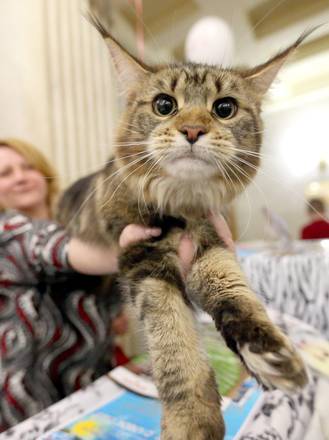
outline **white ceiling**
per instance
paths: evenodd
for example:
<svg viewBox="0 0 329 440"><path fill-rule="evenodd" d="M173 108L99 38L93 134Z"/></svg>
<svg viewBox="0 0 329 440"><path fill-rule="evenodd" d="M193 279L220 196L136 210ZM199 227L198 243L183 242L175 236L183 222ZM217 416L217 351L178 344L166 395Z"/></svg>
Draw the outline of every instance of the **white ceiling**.
<svg viewBox="0 0 329 440"><path fill-rule="evenodd" d="M302 95L322 90L329 94L329 0L165 0L143 0L143 24L146 48L146 60L155 62L173 60L178 56L182 57L185 38L192 24L203 16L214 15L223 18L232 28L235 39L235 56L236 64L253 65L262 62L297 39L305 30L320 24L326 23L307 38L305 50L301 47L300 58L288 64L281 75L282 85L277 87L271 104L279 105ZM136 18L132 0L111 0L110 4L113 18L112 25L118 38L132 50L136 52L135 43ZM259 11L256 23L251 23L250 12L260 5L264 7L264 11ZM264 35L256 35L260 30ZM267 32L267 28L273 30Z"/></svg>

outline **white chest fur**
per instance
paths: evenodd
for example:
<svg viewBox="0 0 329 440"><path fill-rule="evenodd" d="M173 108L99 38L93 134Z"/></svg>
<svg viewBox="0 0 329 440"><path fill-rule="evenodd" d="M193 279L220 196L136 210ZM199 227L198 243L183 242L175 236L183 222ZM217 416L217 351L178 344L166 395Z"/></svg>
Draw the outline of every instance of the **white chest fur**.
<svg viewBox="0 0 329 440"><path fill-rule="evenodd" d="M172 177L160 177L153 180L149 187L149 196L152 202L157 205L160 212L169 213L172 215L179 215L190 211L207 213L208 211L219 212L223 202L227 201L227 191L223 182L211 180L182 180Z"/></svg>

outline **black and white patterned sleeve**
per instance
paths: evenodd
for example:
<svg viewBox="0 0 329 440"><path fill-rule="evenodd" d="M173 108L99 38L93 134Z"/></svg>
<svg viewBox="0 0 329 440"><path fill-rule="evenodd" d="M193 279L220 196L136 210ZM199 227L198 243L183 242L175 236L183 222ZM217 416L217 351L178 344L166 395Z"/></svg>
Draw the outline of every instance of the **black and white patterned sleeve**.
<svg viewBox="0 0 329 440"><path fill-rule="evenodd" d="M52 275L58 272L66 272L72 270L69 264L67 254L67 246L69 238L66 232L54 222L48 221L34 221L23 215L18 213L11 213L13 214L1 215L0 220L0 233L1 241L15 241L17 246L11 246L12 250L16 249L17 253L16 257L25 258L30 266L37 272L41 272L47 275Z"/></svg>

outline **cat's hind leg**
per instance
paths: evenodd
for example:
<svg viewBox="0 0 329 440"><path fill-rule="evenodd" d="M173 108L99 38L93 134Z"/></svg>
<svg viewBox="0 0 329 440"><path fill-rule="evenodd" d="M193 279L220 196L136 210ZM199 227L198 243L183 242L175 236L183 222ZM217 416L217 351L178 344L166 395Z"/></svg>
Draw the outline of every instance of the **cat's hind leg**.
<svg viewBox="0 0 329 440"><path fill-rule="evenodd" d="M199 339L195 326L194 316L188 301L184 294L185 288L178 266L178 259L176 254L169 249L160 249L150 244L133 246L121 258L120 266L127 284L128 297L139 318L143 323L147 338L152 365L154 379L158 389L163 408L161 440L222 440L224 436L224 425L220 408L220 400L213 372L208 363L207 358L200 345Z"/></svg>

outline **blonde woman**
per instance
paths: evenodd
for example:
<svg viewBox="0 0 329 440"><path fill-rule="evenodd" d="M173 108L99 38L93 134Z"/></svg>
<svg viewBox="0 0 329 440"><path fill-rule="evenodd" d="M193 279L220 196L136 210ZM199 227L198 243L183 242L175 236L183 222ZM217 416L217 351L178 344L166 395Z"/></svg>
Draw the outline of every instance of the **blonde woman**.
<svg viewBox="0 0 329 440"><path fill-rule="evenodd" d="M32 218L44 219L51 218L56 200L59 193L59 185L56 171L42 153L29 143L16 139L0 139L1 151L2 156L0 162L2 163L1 172L0 209L9 208L18 210L28 215Z"/></svg>

